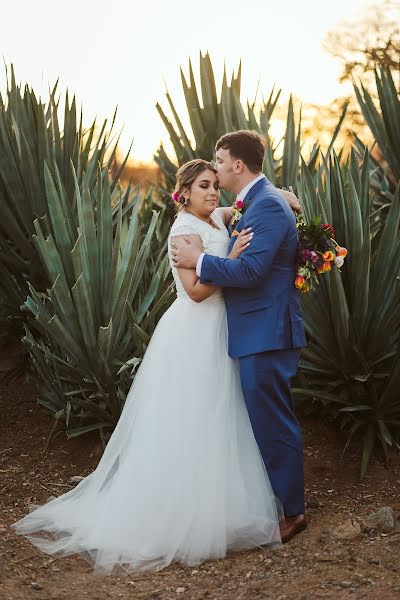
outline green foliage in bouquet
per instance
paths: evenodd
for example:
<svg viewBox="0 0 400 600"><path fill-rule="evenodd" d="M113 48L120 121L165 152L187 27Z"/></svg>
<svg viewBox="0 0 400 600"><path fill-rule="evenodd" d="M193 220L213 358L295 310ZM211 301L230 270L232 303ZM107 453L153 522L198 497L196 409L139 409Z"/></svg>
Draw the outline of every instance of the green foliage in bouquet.
<svg viewBox="0 0 400 600"><path fill-rule="evenodd" d="M95 121L87 130L83 127L82 114L78 115L75 99L70 100L67 90L64 100L64 110L61 114L57 85L52 89L48 103L44 104L27 85L23 88L16 83L14 71L11 66L5 97L0 96L0 288L10 314L16 314L28 291L27 282L31 282L36 289L43 290L48 282L32 237L35 232L34 219L41 219L41 227L46 236L49 232L49 217L44 170L45 161L53 177L60 178L67 200L64 208L71 222L78 223L78 218L74 178L70 167L73 163L78 184L85 180L85 187L92 191L96 184L98 165L109 168L113 163L118 140L113 141L112 130L114 118L107 133L107 121L99 129ZM115 191L124 162L111 184L111 192Z"/></svg>
<svg viewBox="0 0 400 600"><path fill-rule="evenodd" d="M112 209L112 189L107 168L97 175L92 190L84 177L79 184L77 174L72 170L77 218L72 214L70 203L57 166L53 165L54 177L46 164L44 172L48 221L44 226L42 220L35 219L34 243L50 284L47 292L40 292L30 284L25 309L34 319L27 319L25 341L37 374L38 401L55 413L56 422L64 422L71 436L91 431L114 427L120 415L133 374L141 359L159 317L172 300L174 292L171 282L164 232L158 226L159 214L151 210L152 200L138 195L129 203L129 187ZM113 226L113 211L118 225Z"/></svg>
<svg viewBox="0 0 400 600"><path fill-rule="evenodd" d="M370 157L366 151L360 168L354 151L347 162L341 164L334 153L324 159L314 180L304 162L300 182L300 196L304 204L306 218L310 219L316 214L321 214L323 220L333 225L336 238L350 251L341 272L334 271L322 278L315 291L302 296L304 319L309 341L301 356L300 385L293 391L298 398L311 397L324 404L327 411L340 420L341 425L348 433L343 456L356 432L362 435L363 447L361 474L365 475L373 450L379 444L387 457L390 446L400 448L400 405L398 394L400 387L400 297L399 293L400 257L400 194L398 189L381 233L372 238L370 224Z"/></svg>

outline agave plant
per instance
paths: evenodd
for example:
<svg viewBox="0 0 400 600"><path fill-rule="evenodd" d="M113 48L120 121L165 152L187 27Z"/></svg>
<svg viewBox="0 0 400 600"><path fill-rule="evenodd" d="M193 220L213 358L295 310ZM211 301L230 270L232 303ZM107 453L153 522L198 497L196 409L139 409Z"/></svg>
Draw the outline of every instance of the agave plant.
<svg viewBox="0 0 400 600"><path fill-rule="evenodd" d="M317 291L303 297L303 314L309 341L301 356L302 387L293 389L297 397L309 396L318 399L339 419L343 428L347 429L348 435L342 458L356 432L363 434L363 451L360 474L364 475L376 444L380 444L386 456L390 445L399 447L400 421L400 405L398 394L400 387L400 305L399 286L400 264L400 196L398 187L381 235L372 238L370 228L370 156L365 153L361 169L353 150L348 162L340 164L336 155L332 153L330 158L325 157L314 181L303 162L300 186L307 219L320 213L325 221L334 224L336 239L350 251L341 275L334 271L322 279Z"/></svg>
<svg viewBox="0 0 400 600"><path fill-rule="evenodd" d="M369 161L370 167L370 174L369 178L370 184L370 216L371 236L374 237L379 234L384 223L387 217L388 212L394 197L395 187L385 171L382 167L382 162L372 154ZM361 162L366 151L366 145L355 135L353 149ZM376 151L375 143L371 151Z"/></svg>
<svg viewBox="0 0 400 600"><path fill-rule="evenodd" d="M32 240L35 219L42 219L41 226L44 232L48 234L47 225L49 215L45 186L44 165L45 161L50 171L62 181L66 196L71 202L64 207L70 217L77 221L77 207L74 195L75 185L71 169L72 162L79 184L84 178L88 189L92 190L96 183L98 165L110 167L114 159L118 141L113 141L112 132L114 118L107 133L107 121L98 129L95 121L89 129L84 129L82 122L82 113L78 116L75 98L70 102L68 90L65 95L65 107L63 117L63 132L60 127L59 99L56 85L51 92L48 103L44 104L27 85L23 88L16 83L14 71L12 66L7 81L7 91L4 99L0 94L0 284L10 312L18 310L27 292L27 281L31 282L38 290L43 290L47 282L36 248ZM111 184L111 190L115 191L124 162Z"/></svg>
<svg viewBox="0 0 400 600"><path fill-rule="evenodd" d="M191 61L189 61L189 82L181 69L181 80L192 132L186 132L169 93L165 95L175 123L169 120L161 106L157 103L157 109L170 137L174 150L176 163L170 159L162 145L155 156L156 161L164 173L167 190L174 186L177 167L194 158L213 159L215 143L224 133L241 129L256 130L267 138L267 148L264 169L265 174L274 184L286 187L291 184L296 188L299 169L301 145L301 114L296 128L292 97L289 101L283 154L277 159L277 150L281 143L281 139L276 143L269 135L271 118L282 91L273 88L267 100L263 100L257 110L257 98L251 103L247 100L245 109L241 103L241 63L229 83L225 67L223 75L221 91L217 94L214 72L209 54L200 54L201 101L197 88ZM308 161L310 169L314 167L318 154L318 146L314 145ZM225 191L221 198L221 204L229 204L233 199Z"/></svg>
<svg viewBox="0 0 400 600"><path fill-rule="evenodd" d="M158 318L172 300L173 290L169 274L170 269L164 239L160 243L155 239L159 213L145 213L152 202L137 195L133 202L127 202L130 192L129 187L112 209L112 192L107 168L102 169L92 190L86 178L80 181L72 168L77 218L71 213L69 200L57 167L53 165L54 177L46 164L44 172L48 221L35 219L34 243L51 287L45 293L38 291L30 284L25 309L34 319L27 320L24 340L37 373L38 401L55 413L56 422L64 422L71 436L97 429L101 431L114 427L120 415L134 370L140 362ZM113 209L116 213L117 227L113 227Z"/></svg>
<svg viewBox="0 0 400 600"><path fill-rule="evenodd" d="M387 163L387 175L394 185L400 181L400 88L396 89L395 83L390 68L381 66L379 70L375 69L375 79L380 111L376 106L368 90L364 87L362 83L358 85L354 84L355 91L361 110L381 152L383 157L383 162Z"/></svg>

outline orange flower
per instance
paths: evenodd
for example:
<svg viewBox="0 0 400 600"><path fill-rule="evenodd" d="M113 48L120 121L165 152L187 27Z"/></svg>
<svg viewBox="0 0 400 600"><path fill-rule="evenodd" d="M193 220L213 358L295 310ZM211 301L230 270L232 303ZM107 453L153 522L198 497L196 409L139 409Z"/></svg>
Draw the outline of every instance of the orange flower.
<svg viewBox="0 0 400 600"><path fill-rule="evenodd" d="M348 253L348 250L346 248L338 246L336 249L336 252L337 256L341 256L346 257Z"/></svg>
<svg viewBox="0 0 400 600"><path fill-rule="evenodd" d="M327 261L317 268L317 271L319 274L324 273L331 270L331 263Z"/></svg>
<svg viewBox="0 0 400 600"><path fill-rule="evenodd" d="M326 251L322 256L325 261L333 261L335 257L335 256L332 251Z"/></svg>
<svg viewBox="0 0 400 600"><path fill-rule="evenodd" d="M239 232L235 229L232 233L232 237L238 236L239 234Z"/></svg>
<svg viewBox="0 0 400 600"><path fill-rule="evenodd" d="M325 262L323 263L324 271L325 272L330 271L331 269L331 263L329 262Z"/></svg>
<svg viewBox="0 0 400 600"><path fill-rule="evenodd" d="M300 275L301 276L296 277L295 282L295 284L296 288L301 289L305 284L305 277Z"/></svg>

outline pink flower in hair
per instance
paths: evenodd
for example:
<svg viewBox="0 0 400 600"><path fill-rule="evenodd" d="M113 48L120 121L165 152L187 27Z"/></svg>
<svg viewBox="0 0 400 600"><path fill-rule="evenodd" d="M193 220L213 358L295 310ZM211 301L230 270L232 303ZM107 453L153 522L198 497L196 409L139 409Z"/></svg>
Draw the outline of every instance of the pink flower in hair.
<svg viewBox="0 0 400 600"><path fill-rule="evenodd" d="M175 202L179 202L180 200L180 194L177 192L173 192L171 198L172 196L173 201Z"/></svg>

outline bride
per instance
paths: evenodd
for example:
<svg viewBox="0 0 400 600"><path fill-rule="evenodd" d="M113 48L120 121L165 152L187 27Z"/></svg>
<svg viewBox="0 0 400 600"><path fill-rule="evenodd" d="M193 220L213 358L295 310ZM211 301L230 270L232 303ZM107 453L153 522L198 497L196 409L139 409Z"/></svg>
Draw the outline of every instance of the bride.
<svg viewBox="0 0 400 600"><path fill-rule="evenodd" d="M218 182L212 164L200 159L191 161L179 169L174 196L180 209L169 236L169 254L178 297L159 322L131 388L117 426L96 469L72 490L38 508L13 525L17 532L25 535L40 549L48 554L82 552L90 556L96 569L111 572L114 566L122 564L130 570L160 570L175 561L194 566L204 559L223 558L227 552L280 543L279 521L280 511L254 437L242 394L237 364L228 356L226 313L221 289L201 284L194 271L174 268L171 258L171 238L180 235L199 235L208 254L226 256L229 240L227 226L231 209L217 208L219 197ZM237 259L251 241L251 233L247 231L238 236L229 258Z"/></svg>

